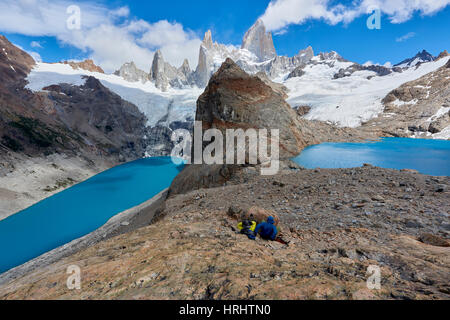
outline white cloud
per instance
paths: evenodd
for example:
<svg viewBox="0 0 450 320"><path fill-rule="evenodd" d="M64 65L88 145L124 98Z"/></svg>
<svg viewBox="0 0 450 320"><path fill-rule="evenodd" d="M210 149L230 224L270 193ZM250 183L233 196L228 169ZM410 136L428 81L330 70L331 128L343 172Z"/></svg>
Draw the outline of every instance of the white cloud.
<svg viewBox="0 0 450 320"><path fill-rule="evenodd" d="M41 44L39 43L41 42L36 41L32 41L30 44L31 47L34 48L43 48Z"/></svg>
<svg viewBox="0 0 450 320"><path fill-rule="evenodd" d="M310 19L321 19L332 25L343 22L348 23L360 16L372 12L374 8L379 8L381 12L388 16L391 23L401 23L411 19L417 11L424 16L432 15L443 9L450 4L450 0L359 0L353 1L351 5L345 6L341 4L333 5L334 1L328 0L272 0L262 17L261 17L269 30L274 31L281 30L292 24L301 24Z"/></svg>
<svg viewBox="0 0 450 320"><path fill-rule="evenodd" d="M417 34L414 32L410 32L396 39L396 42L403 42L414 37Z"/></svg>
<svg viewBox="0 0 450 320"><path fill-rule="evenodd" d="M42 59L39 53L32 51L27 50L22 47L19 45L15 43L13 43L13 45L29 54L36 62L42 62Z"/></svg>
<svg viewBox="0 0 450 320"><path fill-rule="evenodd" d="M191 66L195 66L198 58L198 54L201 42L201 41L193 32L184 30L182 25L178 23L170 23L166 20L162 20L160 21L146 26L146 31L138 41L139 43L154 49L160 48L165 59L175 64L176 67L181 66L186 57L189 61ZM183 55L178 54L183 51Z"/></svg>
<svg viewBox="0 0 450 320"><path fill-rule="evenodd" d="M81 30L69 30L66 23L69 16L65 10L74 2L66 0L1 0L0 5L0 31L35 36L54 36L63 43L74 46L82 50L106 71L110 72L116 70L125 62L133 61L141 68L146 71L150 69L154 53L158 47L162 50L165 60L177 66L181 65L184 58L188 58L192 68L196 66L198 57L198 52L201 41L193 32L184 29L181 24L169 22L165 20L153 23L129 18L130 11L128 7L123 7L110 9L105 6L84 1L80 1L76 3L81 9Z"/></svg>
<svg viewBox="0 0 450 320"><path fill-rule="evenodd" d="M42 59L39 53L32 51L27 51L28 54L37 62L42 62Z"/></svg>

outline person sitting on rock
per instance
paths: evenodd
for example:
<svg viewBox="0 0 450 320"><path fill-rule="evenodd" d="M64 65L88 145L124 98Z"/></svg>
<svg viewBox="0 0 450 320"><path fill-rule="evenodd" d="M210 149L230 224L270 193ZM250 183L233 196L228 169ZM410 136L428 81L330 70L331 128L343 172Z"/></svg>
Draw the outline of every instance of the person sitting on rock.
<svg viewBox="0 0 450 320"><path fill-rule="evenodd" d="M239 223L238 225L238 229L239 229L241 234L246 234L249 239L253 240L255 239L255 235L254 232L256 228L257 224L254 220L253 215L250 215L249 219L244 219L244 221Z"/></svg>
<svg viewBox="0 0 450 320"><path fill-rule="evenodd" d="M262 223L257 226L254 232L256 237L259 233L262 239L271 240L273 241L276 240L277 235L278 231L275 225L274 226L275 221L273 217L271 216L267 218L267 222Z"/></svg>

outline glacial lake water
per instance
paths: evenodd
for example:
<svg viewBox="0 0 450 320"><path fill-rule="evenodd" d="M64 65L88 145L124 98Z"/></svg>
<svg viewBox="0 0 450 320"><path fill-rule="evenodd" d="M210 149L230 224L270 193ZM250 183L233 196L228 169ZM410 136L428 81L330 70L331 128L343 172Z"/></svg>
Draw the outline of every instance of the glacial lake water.
<svg viewBox="0 0 450 320"><path fill-rule="evenodd" d="M173 180L183 167L183 165L177 166L171 162L171 158L149 158L139 160L113 168L44 200L0 222L0 273L22 264L42 254L83 236L99 228L115 215L140 204L148 200L169 186Z"/></svg>
<svg viewBox="0 0 450 320"><path fill-rule="evenodd" d="M323 168L346 168L359 167L366 163L380 167L392 169L413 169L418 171L423 174L438 176L450 176L450 141L442 140L410 139L408 138L385 138L378 142L356 143L325 143L318 145L308 147L297 157L293 159L296 163L308 169Z"/></svg>

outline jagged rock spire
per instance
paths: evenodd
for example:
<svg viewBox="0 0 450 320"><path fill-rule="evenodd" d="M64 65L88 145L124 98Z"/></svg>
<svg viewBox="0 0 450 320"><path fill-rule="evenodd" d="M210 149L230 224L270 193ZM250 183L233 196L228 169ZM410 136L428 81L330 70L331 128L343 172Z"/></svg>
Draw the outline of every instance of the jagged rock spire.
<svg viewBox="0 0 450 320"><path fill-rule="evenodd" d="M138 68L132 60L131 62L127 63L126 63L118 70L113 74L115 74L122 77L123 78L128 81L132 82L136 82L140 81L144 83L148 81L149 75L144 71Z"/></svg>
<svg viewBox="0 0 450 320"><path fill-rule="evenodd" d="M150 78L155 82L155 86L163 91L166 91L168 87L169 83L169 81L166 75L166 64L163 57L161 50L158 49L154 56L154 57L150 74Z"/></svg>
<svg viewBox="0 0 450 320"><path fill-rule="evenodd" d="M202 44L208 49L212 49L213 45L212 36L211 30L209 30L205 33L204 38Z"/></svg>
<svg viewBox="0 0 450 320"><path fill-rule="evenodd" d="M273 42L272 35L270 32L266 34L266 29L264 23L261 19L258 19L254 25L248 30L244 37L242 45L242 49L246 49L253 53L262 61L273 59L277 54Z"/></svg>
<svg viewBox="0 0 450 320"><path fill-rule="evenodd" d="M187 76L191 73L190 64L189 66L189 61L186 59L185 59L182 65L179 70L182 73L186 76Z"/></svg>

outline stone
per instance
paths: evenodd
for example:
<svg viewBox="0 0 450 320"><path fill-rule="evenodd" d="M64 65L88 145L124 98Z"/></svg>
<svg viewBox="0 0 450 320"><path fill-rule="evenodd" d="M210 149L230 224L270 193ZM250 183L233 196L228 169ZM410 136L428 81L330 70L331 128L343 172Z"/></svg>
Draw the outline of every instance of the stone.
<svg viewBox="0 0 450 320"><path fill-rule="evenodd" d="M434 191L437 193L442 193L447 191L447 185L439 184L441 185L438 185L436 186Z"/></svg>
<svg viewBox="0 0 450 320"><path fill-rule="evenodd" d="M295 108L296 111L299 116L302 117L306 115L311 111L311 107L309 106L299 106Z"/></svg>
<svg viewBox="0 0 450 320"><path fill-rule="evenodd" d="M252 215L258 224L262 222L268 221L267 220L267 218L271 216L273 217L275 221L275 225L278 226L280 222L280 220L278 216L275 211L267 209L260 208L260 207L255 206L250 208L246 211L246 217L249 218L251 214Z"/></svg>
<svg viewBox="0 0 450 320"><path fill-rule="evenodd" d="M427 233L420 235L420 236L418 240L425 244L441 247L450 247L450 241L449 239L445 239L439 236L428 233Z"/></svg>

